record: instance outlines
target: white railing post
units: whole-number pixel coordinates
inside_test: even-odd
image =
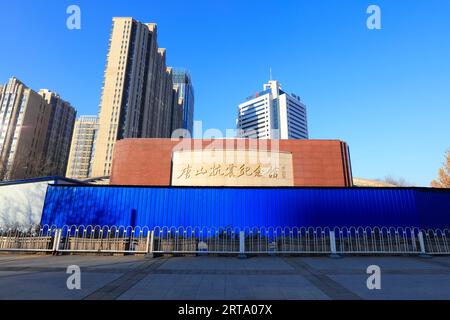
[[[420,247],[420,256],[427,257],[428,255],[426,253],[426,249],[424,241],[423,232],[421,231],[419,231],[418,236]]]
[[[152,230],[148,232],[147,237],[147,252],[146,257],[153,258],[154,256],[153,251],[154,253],[154,230]]]
[[[53,242],[53,246],[52,250],[54,255],[56,255],[59,250],[60,243],[61,239],[62,229],[57,229],[56,228]]]
[[[337,258],[340,256],[337,254],[336,241],[335,232],[333,229],[331,232],[331,229],[329,233],[329,237],[331,252],[330,257],[333,258]]]
[[[240,231],[239,235],[240,243],[240,248],[239,257],[242,258],[246,258],[245,251],[245,231]]]
[[[147,243],[148,253],[153,253],[154,249],[154,230],[151,230],[147,235]]]

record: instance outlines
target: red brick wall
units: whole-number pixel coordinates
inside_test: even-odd
[[[173,148],[181,142],[168,139],[127,139],[116,142],[112,168],[111,185],[136,185],[159,186],[169,186],[171,181],[171,164]],[[279,151],[291,152],[293,156],[294,182],[295,186],[351,186],[351,168],[346,143],[335,140],[279,140]],[[194,150],[195,146],[207,147],[213,143],[220,149],[231,144],[235,149],[237,144],[245,142],[245,149],[249,148],[250,140],[184,140],[185,145],[190,143]],[[270,142],[267,149],[271,151]],[[255,143],[254,139],[251,143]]]

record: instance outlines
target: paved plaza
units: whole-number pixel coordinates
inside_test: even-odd
[[[450,299],[450,257],[423,258],[419,257],[347,257],[336,259],[325,257],[254,257],[246,259],[231,257],[171,257],[149,258],[133,256],[82,256],[78,255],[56,256],[9,254],[0,254],[0,299],[108,299],[126,300],[131,299],[184,300],[209,299],[232,300],[263,299],[289,300],[302,299]],[[366,283],[369,276],[366,272],[369,265],[378,265],[381,269],[381,290],[369,290]],[[69,290],[66,283],[70,274],[66,274],[67,266],[78,265],[81,271],[81,290]]]

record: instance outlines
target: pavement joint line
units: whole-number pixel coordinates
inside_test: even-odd
[[[363,300],[360,296],[348,289],[343,286],[329,277],[321,271],[311,266],[303,261],[296,259],[283,259],[286,263],[295,269],[300,271],[305,278],[307,280],[331,299],[334,300]]]
[[[432,259],[427,259],[419,258],[416,260],[420,260],[420,261],[428,264],[435,265],[448,268],[450,269],[450,263],[447,263],[443,261]]]
[[[36,257],[32,255],[24,255],[22,256],[17,256],[11,259],[0,259],[0,265],[5,264],[11,263],[13,262],[17,262],[21,261],[21,262],[25,260],[31,260]],[[1,254],[0,256],[1,258]]]
[[[252,269],[239,270],[241,269],[232,270],[228,269],[141,269],[132,269],[136,275],[138,273],[148,275],[154,274],[163,275],[171,275],[175,274],[184,275],[261,275],[302,275],[306,273],[301,269],[288,270]],[[421,275],[450,275],[450,268],[447,270],[443,269],[439,270],[433,269],[426,270],[422,269],[409,269],[405,270],[399,269],[383,269],[383,274],[398,275],[412,274]],[[27,272],[27,274],[31,273],[48,272],[52,273],[61,272],[66,272],[67,268],[65,267],[15,267],[17,266],[3,267],[0,266],[0,272]],[[124,274],[128,272],[129,268],[103,268],[93,267],[80,267],[82,272],[89,273],[119,273]],[[359,270],[347,270],[321,269],[321,274],[332,275],[357,275],[362,272]],[[0,278],[7,276],[0,276]]]
[[[21,277],[30,275],[34,275],[41,274],[40,270],[35,272],[27,272],[18,274],[0,275],[0,279],[7,279]]]
[[[150,270],[154,270],[158,268],[165,263],[169,259],[165,258],[161,258],[150,261],[145,261],[136,267],[129,271],[124,273],[123,275],[116,279],[83,298],[83,300],[114,300],[120,297],[124,293],[134,286],[147,276],[148,273],[141,271]]]
[[[392,269],[382,268],[382,273],[390,275],[406,275],[410,274],[411,275],[450,275],[450,269],[446,270],[442,269],[441,270],[431,269],[425,270],[427,269],[405,269],[407,270],[399,269]],[[328,275],[356,275],[361,274],[361,270],[349,270],[343,271],[328,269],[321,269],[321,272]]]

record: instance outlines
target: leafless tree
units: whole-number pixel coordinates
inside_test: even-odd
[[[54,175],[57,170],[57,166],[51,161],[47,158],[41,154],[36,157],[30,159],[30,158],[21,157],[13,161],[12,165],[8,167],[1,168],[0,175],[1,180],[12,180],[33,178],[49,176]]]
[[[444,164],[443,162],[443,167],[439,169],[438,175],[438,179],[431,181],[431,186],[435,188],[450,188],[450,148],[449,148],[446,153],[446,160]]]
[[[395,178],[390,175],[389,175],[384,178],[385,179],[379,180],[385,183],[393,185],[399,187],[407,187],[412,186],[412,184],[402,177],[398,178]]]

